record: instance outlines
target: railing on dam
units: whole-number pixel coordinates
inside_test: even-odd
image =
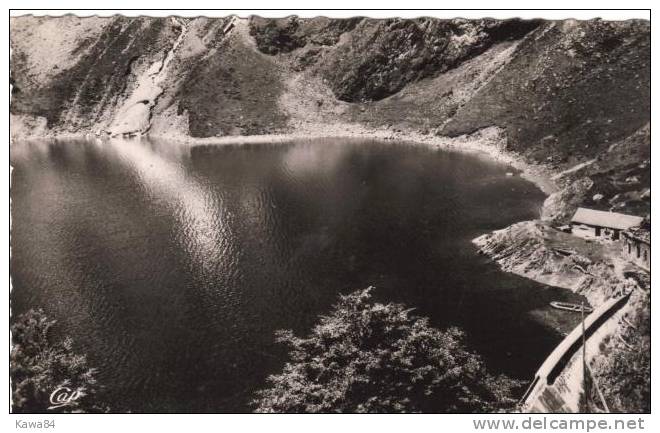
[[[545,360],[537,372],[532,382],[521,399],[521,407],[524,411],[544,387],[552,386],[557,378],[562,372],[571,359],[582,346],[582,325],[580,324],[568,335],[562,341]],[[589,338],[594,332],[626,303],[630,295],[630,293],[620,297],[610,299],[593,311],[585,320],[584,326],[585,332],[585,338]]]

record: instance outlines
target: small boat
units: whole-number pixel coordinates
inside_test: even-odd
[[[577,304],[555,301],[552,302],[550,302],[550,305],[555,308],[568,311],[577,312],[581,312],[583,307],[585,313],[589,313],[593,312],[593,308],[586,305],[582,306]]]

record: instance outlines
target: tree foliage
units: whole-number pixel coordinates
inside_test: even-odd
[[[99,388],[95,376],[96,371],[88,366],[85,356],[74,353],[72,340],[68,337],[62,341],[55,341],[51,331],[56,321],[49,320],[41,309],[37,310],[33,309],[19,316],[11,327],[13,345],[10,354],[10,374],[12,385],[13,413],[97,412],[105,410],[93,403]],[[62,388],[68,388],[72,392],[79,391],[79,397],[58,408],[51,408],[52,404],[50,400],[53,392]]]
[[[290,361],[286,363],[282,372],[268,378],[269,388],[259,391],[254,402],[257,412],[293,413],[304,412],[374,413],[395,412],[488,412],[510,409],[516,403],[511,394],[521,383],[503,376],[493,376],[487,372],[480,357],[466,348],[463,334],[457,327],[442,331],[429,326],[428,319],[413,315],[404,305],[375,303],[372,298],[372,287],[341,297],[329,315],[322,317],[307,338],[296,337],[291,331],[278,331],[276,339],[289,347]]]
[[[618,331],[621,339],[627,343],[623,344],[615,337],[613,347],[602,363],[596,366],[596,375],[610,410],[614,412],[628,413],[635,412],[651,413],[651,330],[650,307],[650,292],[646,292],[641,296],[639,290],[630,300],[631,307],[628,319],[635,326],[621,326]]]
[[[609,385],[604,392],[606,399],[610,405],[610,411],[626,413],[636,412],[651,413],[651,368],[650,357],[651,351],[650,336],[643,336],[636,342],[633,349],[617,348],[611,356],[609,367],[611,371]]]

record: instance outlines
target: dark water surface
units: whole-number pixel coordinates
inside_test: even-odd
[[[536,187],[517,176],[505,176],[509,168],[475,156],[406,145],[356,141],[318,140],[277,145],[214,146],[192,147],[145,141],[87,141],[14,145],[10,153],[13,166],[12,303],[14,315],[38,306],[58,321],[59,332],[74,338],[77,350],[88,355],[107,391],[110,405],[117,411],[152,412],[246,412],[254,391],[264,386],[264,377],[281,369],[286,355],[272,337],[275,330],[289,327],[299,334],[307,333],[319,314],[328,311],[338,294],[375,284],[378,300],[402,302],[430,317],[436,327],[456,325],[466,329],[470,346],[482,354],[490,370],[528,379],[561,337],[535,317],[555,314],[546,308],[549,301],[571,298],[566,291],[507,274],[477,252],[470,239],[513,222],[537,217],[544,196]]]

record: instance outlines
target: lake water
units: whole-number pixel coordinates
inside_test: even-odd
[[[12,243],[13,315],[38,306],[58,322],[57,332],[73,337],[77,351],[87,354],[91,364],[100,370],[98,379],[108,389],[105,397],[115,411],[152,412],[247,412],[254,391],[264,386],[266,375],[280,371],[287,354],[273,341],[274,330],[288,328],[302,336],[333,305],[338,294],[374,285],[377,300],[403,302],[441,328],[453,325],[466,329],[469,346],[483,355],[489,369],[528,380],[561,336],[537,318],[542,315],[558,321],[566,313],[549,310],[549,301],[574,299],[570,293],[506,273],[476,251],[470,240],[479,235],[538,215],[544,196],[536,187],[517,176],[506,176],[510,168],[476,156],[403,144],[358,141],[316,140],[273,145],[213,146],[188,147],[154,141],[111,141],[20,143],[12,146]]]

